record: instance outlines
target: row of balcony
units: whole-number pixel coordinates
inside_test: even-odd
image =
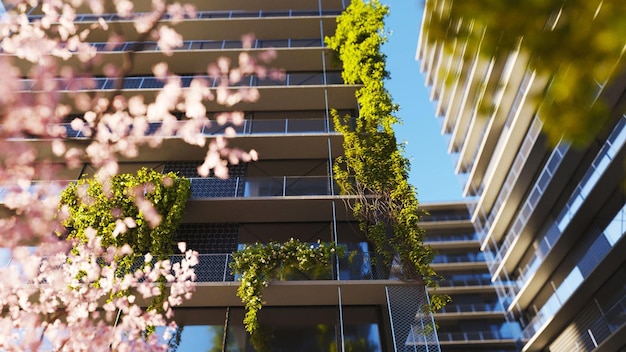
[[[596,185],[616,155],[626,142],[626,116],[623,116],[595,158],[586,174],[577,186],[560,213],[553,222],[550,227],[541,234],[538,248],[534,251],[531,257],[524,266],[518,269],[515,284],[510,291],[506,292],[508,300],[512,302],[522,289],[527,285],[528,281],[539,268],[541,264],[551,251],[552,248],[559,239],[572,219]],[[507,236],[501,246],[495,262],[500,262],[513,242],[514,242],[515,236]]]
[[[470,242],[479,240],[479,236],[477,232],[469,232],[471,233],[457,234],[431,234],[427,233],[425,238],[426,242],[451,242],[456,241],[461,242]]]
[[[383,267],[374,264],[381,259],[374,260],[373,254],[358,252],[351,252],[341,258],[336,258],[331,266],[325,265],[320,265],[310,270],[301,271],[289,266],[280,265],[274,270],[272,279],[284,281],[303,280],[397,280],[394,269],[390,272]],[[199,264],[195,267],[197,282],[230,282],[235,281],[239,278],[232,273],[229,265],[233,260],[232,254],[199,254]],[[468,305],[451,305],[441,313],[489,312],[501,311],[501,307],[497,304],[472,304]],[[476,276],[477,277],[451,278],[440,282],[440,287],[453,287],[486,286],[492,284],[486,279]],[[11,264],[11,256],[0,257],[0,267],[5,267]],[[172,255],[171,260],[176,263],[183,259],[183,255]]]
[[[284,79],[277,79],[266,77],[263,78],[256,75],[244,76],[238,83],[229,86],[237,87],[294,86],[329,85],[339,85],[344,83],[340,72],[313,72],[311,73],[289,73],[285,74]],[[82,87],[68,81],[67,79],[59,78],[53,80],[56,84],[58,91],[97,90],[114,90],[120,83],[121,89],[134,90],[152,89],[151,90],[164,88],[165,80],[150,76],[145,77],[136,77],[114,78],[96,77]],[[179,76],[182,88],[189,88],[193,79],[204,79],[209,87],[215,88],[220,85],[221,79],[205,75],[186,75]],[[24,91],[41,91],[37,81],[32,79],[22,79],[21,83]]]
[[[324,38],[313,38],[311,39],[284,39],[262,40],[257,39],[252,42],[250,48],[252,49],[275,48],[292,48],[315,47],[324,47]],[[240,49],[244,48],[243,41],[239,40],[184,40],[181,46],[173,48],[174,51],[207,50]],[[138,51],[147,52],[160,50],[156,41],[135,42],[129,41],[117,45],[112,48],[110,43],[104,42],[92,42],[90,43],[98,52],[117,52]]]
[[[461,304],[447,303],[438,313],[448,314],[463,313],[472,313],[495,312],[504,312],[503,306],[499,303],[493,303],[489,304],[485,303],[481,304],[477,303],[473,304]]]
[[[351,252],[341,258],[337,258],[331,266],[325,266],[321,265],[306,271],[301,271],[289,266],[280,265],[274,270],[272,279],[283,281],[304,280],[394,280],[398,279],[393,269],[389,271],[375,263],[380,261],[379,257],[375,259],[373,254],[361,252]],[[239,278],[232,274],[229,266],[233,259],[232,254],[200,254],[199,263],[196,267],[197,282],[226,282],[235,281]],[[491,282],[486,278],[476,275],[464,275],[463,278],[450,278],[440,282],[440,287],[490,286]],[[497,312],[502,311],[502,305],[496,304],[481,304],[451,305],[441,313]],[[171,257],[173,261],[181,260],[182,256],[175,255]]]
[[[477,253],[450,254],[436,254],[433,259],[432,263],[435,264],[462,263],[485,263],[485,256],[483,252],[479,252]]]
[[[329,176],[281,176],[277,177],[235,177],[227,179],[211,178],[188,178],[191,182],[191,199],[231,198],[276,197],[307,196],[330,196],[339,195],[339,189]],[[54,181],[33,181],[27,190],[33,194],[52,196],[58,195],[72,180],[58,180]],[[2,202],[8,193],[19,189],[17,185],[0,185],[0,202]]]
[[[280,265],[273,271],[271,279],[282,281],[309,280],[380,280],[395,279],[387,271],[374,265],[371,257],[369,253],[352,253],[340,258],[336,258],[334,265],[319,265],[309,270],[299,270],[293,267]],[[199,257],[199,262],[195,269],[197,278],[196,282],[225,282],[236,281],[240,278],[231,272],[229,264],[234,260],[232,254],[201,254]],[[182,256],[176,255],[171,257],[173,262],[182,260]]]
[[[196,19],[211,19],[250,18],[283,17],[323,16],[338,16],[343,10],[295,10],[273,11],[267,11],[260,10],[256,11],[196,11]],[[77,14],[73,22],[97,22],[101,18],[107,22],[118,21],[128,21],[129,19],[122,17],[117,14],[104,14],[100,15],[88,14]],[[44,15],[29,15],[29,20],[34,20],[41,19]],[[171,20],[171,14],[164,14],[161,20]],[[135,13],[134,16],[139,17],[147,15],[152,13]]]
[[[611,135],[603,147],[590,166],[582,181],[578,184],[573,193],[549,229],[543,235],[538,248],[534,252],[532,256],[524,267],[519,269],[519,274],[517,280],[517,286],[520,290],[526,282],[537,270],[541,263],[550,252],[552,248],[559,239],[586,199],[601,177],[615,155],[626,141],[626,119],[622,119],[615,130],[619,132],[618,136]]]
[[[626,234],[626,230],[623,225],[626,221],[626,204],[624,204],[621,209],[617,212],[613,219],[597,236],[584,255],[576,260],[576,264],[562,282],[556,284],[551,279],[549,282],[554,291],[524,329],[523,332],[525,338],[530,338],[536,334],[542,327],[549,323],[552,318],[568,301],[591,275],[599,265],[614,248],[614,245],[621,240]],[[598,228],[591,230],[596,232]]]
[[[334,133],[334,124],[323,118],[309,119],[293,119],[285,118],[283,119],[246,119],[240,124],[226,123],[221,125],[216,123],[208,124],[202,128],[201,133],[206,136],[224,135],[227,131],[233,130],[240,135],[269,134],[309,134]],[[70,123],[62,123],[57,126],[61,126],[65,129],[67,138],[89,138],[81,129],[77,130],[72,127]],[[146,136],[170,137],[161,132],[162,122],[151,122],[146,132]],[[183,125],[187,121],[181,121],[177,124]],[[29,138],[37,138],[35,135]]]

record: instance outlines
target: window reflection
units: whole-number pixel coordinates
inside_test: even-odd
[[[343,307],[341,316],[338,307],[264,307],[259,313],[259,322],[261,326],[261,337],[270,352],[284,352],[299,351],[303,352],[334,351],[342,351],[342,329],[345,351],[360,352],[376,352],[382,350],[379,329],[380,313],[377,307],[366,306]],[[170,341],[171,350],[180,352],[193,351],[202,351],[215,352],[224,350],[231,352],[255,352],[250,342],[250,337],[243,325],[244,309],[239,307],[231,308],[197,308],[177,309],[176,314],[179,329]]]

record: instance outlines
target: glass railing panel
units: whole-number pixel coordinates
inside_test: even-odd
[[[491,280],[488,274],[469,274],[465,275],[453,275],[445,278],[438,283],[442,287],[454,287],[477,286],[491,286],[492,284]]]
[[[287,11],[196,11],[196,18],[190,20],[205,19],[242,18],[271,17],[290,17],[313,16],[336,16],[341,14],[341,10],[289,10]],[[97,22],[101,18],[107,21],[130,21],[131,19],[122,18],[116,14],[103,14],[99,16],[91,14],[77,14],[73,22]],[[29,15],[30,20],[42,19],[43,15]],[[138,12],[133,14],[137,17],[149,14]],[[164,14],[162,19],[167,20],[172,17],[168,14]]]
[[[292,11],[261,11],[260,16],[263,17],[286,17],[290,16]]]
[[[435,264],[460,263],[466,263],[485,262],[485,256],[483,252],[477,253],[471,253],[454,255],[438,254],[434,256],[432,263]]]
[[[292,73],[288,75],[288,85],[292,86],[295,85],[324,85],[324,75],[321,73]]]
[[[470,220],[470,217],[468,213],[460,214],[435,214],[437,213],[423,216],[421,220],[424,222],[432,222],[453,221],[457,221]]]
[[[327,132],[326,121],[325,119],[287,119],[287,133],[308,133],[323,132]]]
[[[14,184],[8,184],[0,185],[0,203],[3,203],[7,196],[13,193],[17,193],[26,192],[33,195],[37,194],[41,197],[57,197],[67,186],[67,185],[74,180],[52,180],[48,181],[32,181],[28,188],[24,189]]]
[[[376,265],[375,263],[380,261],[380,257],[377,261],[371,260],[374,258],[374,254],[359,252],[347,253],[344,257],[338,259],[338,280],[377,280],[388,279],[389,275],[388,272],[383,265]]]
[[[289,47],[320,47],[324,46],[324,41],[321,39],[292,39],[291,38]]]
[[[253,134],[272,133],[287,133],[287,129],[288,125],[287,120],[251,120],[248,124],[248,129],[249,133]]]
[[[286,48],[290,46],[289,40],[262,40],[258,41],[257,46],[259,48]]]
[[[425,242],[441,242],[464,241],[477,241],[479,238],[478,233],[473,232],[465,234],[442,235],[438,235],[426,234]]]
[[[330,185],[331,179],[327,177],[287,177],[285,180],[285,196],[304,196],[327,195],[331,195],[331,189]]]
[[[227,129],[233,129],[236,133],[245,135],[254,134],[283,134],[296,133],[300,134],[305,133],[328,133],[327,123],[325,119],[283,119],[261,120],[244,120],[243,124],[238,125],[228,122],[222,125],[213,122],[203,127],[202,132],[205,136],[221,135],[225,134]],[[79,130],[73,129],[71,123],[61,123],[57,125],[65,128],[65,138],[85,138],[86,136]],[[148,124],[148,128],[145,133],[146,136],[161,136],[160,131],[162,123],[158,122],[152,122]],[[38,139],[38,136],[24,137],[27,138]],[[179,121],[179,123],[184,125],[185,121]],[[331,132],[335,132],[331,128]]]
[[[626,295],[610,309],[607,311],[601,319],[601,320],[605,321],[611,332],[615,332],[626,323]]]
[[[495,302],[488,304],[487,303],[481,304],[477,303],[473,304],[459,304],[449,303],[441,309],[438,313],[448,313],[446,314],[455,313],[473,313],[496,312],[504,312],[501,304]]]
[[[441,341],[457,342],[458,341],[485,341],[494,340],[511,339],[511,337],[507,337],[497,332],[493,331],[469,331],[467,332],[438,332],[438,336]]]
[[[260,78],[256,76],[245,76],[238,82],[229,86],[289,86],[314,85],[335,84],[343,84],[340,72],[328,72],[325,77],[323,73],[297,73],[287,74],[285,80],[278,80],[270,78]],[[54,79],[57,86],[60,91],[91,90],[111,90],[116,88],[117,82],[121,79],[99,77],[93,79],[94,86],[84,86],[77,89],[69,89],[67,79]],[[164,82],[154,77],[148,76],[146,77],[127,77],[123,79],[122,88],[129,89],[158,89],[163,87]],[[205,79],[210,87],[215,87],[219,84],[219,80],[206,76],[179,76],[182,88],[188,88],[193,79]],[[40,91],[35,85],[33,80],[25,79],[21,81],[25,91]]]
[[[203,134],[208,136],[213,135],[221,135],[225,133],[227,129],[231,128],[237,133],[244,133],[246,121],[245,120],[243,125],[236,125],[232,123],[226,123],[222,125],[216,123],[212,123],[209,125],[204,127],[202,131]]]
[[[189,46],[186,46],[184,41],[183,46],[184,48],[188,48],[191,50],[197,50],[222,49],[223,47],[223,42],[221,41],[193,41],[189,43]]]
[[[247,178],[244,182],[244,197],[266,197],[283,196],[284,192],[284,177],[269,177],[265,178]]]

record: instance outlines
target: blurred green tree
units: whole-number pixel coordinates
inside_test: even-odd
[[[461,1],[439,0],[427,0],[425,6],[424,39],[431,43],[442,42],[449,48],[455,44],[455,40],[467,41],[469,49],[465,53],[478,52],[485,57],[505,57],[518,48],[530,56],[529,67],[549,80],[544,91],[535,92],[530,98],[541,104],[540,115],[544,122],[544,131],[553,143],[563,137],[578,145],[587,145],[603,127],[614,107],[601,96],[597,99],[600,87],[609,86],[622,80],[626,65],[624,55],[626,48],[626,5],[623,0],[469,0]],[[483,108],[490,108],[491,102],[488,98],[483,104]]]

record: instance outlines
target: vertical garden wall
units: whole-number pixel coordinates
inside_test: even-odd
[[[327,45],[334,50],[343,68],[342,75],[345,83],[363,85],[356,93],[359,106],[359,116],[340,116],[336,111],[332,112],[336,130],[343,135],[344,156],[339,158],[334,166],[334,175],[343,193],[354,196],[358,199],[352,207],[362,230],[367,236],[368,240],[386,264],[403,280],[421,282],[430,287],[437,287],[437,275],[430,265],[434,254],[430,246],[424,244],[424,231],[419,225],[422,212],[419,208],[415,188],[407,182],[410,163],[402,154],[402,149],[396,140],[393,127],[399,121],[395,115],[397,108],[383,82],[390,76],[385,68],[385,57],[380,48],[386,40],[384,29],[384,19],[389,9],[377,0],[354,0],[337,20],[337,29],[334,36],[325,38]],[[430,309],[439,309],[448,300],[447,296],[434,295],[431,300]]]

